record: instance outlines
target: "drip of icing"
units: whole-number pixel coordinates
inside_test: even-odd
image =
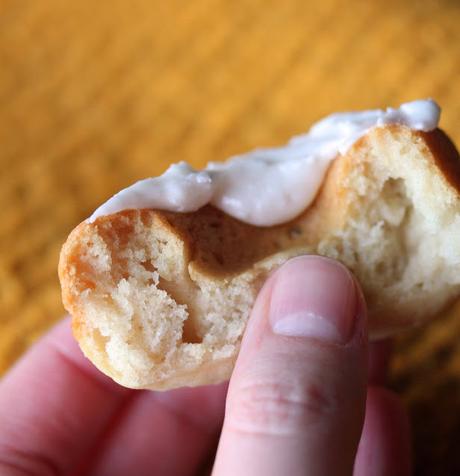
[[[286,222],[296,217],[312,203],[321,185],[330,164],[337,155],[345,153],[355,141],[364,135],[371,128],[393,123],[402,124],[415,130],[429,131],[438,127],[440,107],[433,100],[418,100],[403,104],[398,108],[333,114],[314,124],[308,133],[292,138],[284,147],[258,149],[220,163],[212,162],[202,171],[197,171],[184,162],[172,165],[162,176],[142,180],[119,192],[98,208],[87,221],[92,222],[98,217],[115,213],[123,210],[148,208],[180,212],[193,212],[209,203],[238,219],[257,226],[271,226]]]

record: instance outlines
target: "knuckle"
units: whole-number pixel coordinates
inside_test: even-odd
[[[261,380],[261,381],[246,383],[238,388],[235,395],[227,406],[227,422],[234,430],[247,433],[271,435],[286,435],[295,434],[303,428],[312,426],[336,413],[338,405],[338,399],[334,392],[328,389],[320,381],[298,382],[279,382],[271,380]]]

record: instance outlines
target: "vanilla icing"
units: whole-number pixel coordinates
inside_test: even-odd
[[[89,219],[90,223],[100,216],[116,213],[123,210],[148,208],[180,212],[193,212],[207,204],[211,204],[238,219],[257,226],[270,226],[286,222],[296,217],[312,203],[321,185],[330,164],[335,157],[346,152],[354,142],[372,128],[392,123],[402,124],[416,130],[429,131],[435,129],[439,123],[440,107],[430,99],[405,103],[398,108],[332,114],[313,125],[308,133],[293,138],[283,147],[259,149],[232,158],[224,162],[210,162],[203,171],[197,171],[184,162],[172,165],[162,176],[142,180],[119,192],[97,209]]]

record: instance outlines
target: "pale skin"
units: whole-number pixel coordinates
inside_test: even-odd
[[[344,268],[333,261],[315,257],[302,257],[291,261],[279,269],[265,284],[256,301],[228,389],[226,384],[197,388],[185,388],[167,392],[134,391],[122,388],[100,373],[85,359],[71,335],[69,318],[63,320],[35,345],[4,377],[0,384],[0,474],[6,476],[93,475],[97,476],[146,475],[196,475],[201,474],[250,476],[254,475],[403,476],[411,474],[408,420],[398,396],[383,387],[389,350],[386,342],[368,345],[365,304],[356,282]]]

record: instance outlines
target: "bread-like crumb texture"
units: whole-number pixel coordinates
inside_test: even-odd
[[[220,382],[230,376],[249,314],[257,293],[270,272],[291,257],[309,252],[338,259],[353,271],[362,284],[369,308],[370,337],[382,337],[432,318],[460,294],[460,163],[458,153],[446,135],[438,129],[428,133],[414,131],[404,126],[392,125],[373,129],[333,162],[315,202],[296,219],[283,225],[265,228],[245,224],[208,205],[194,213],[181,214],[152,210],[132,210],[98,218],[94,223],[82,222],[70,235],[62,250],[59,267],[64,304],[73,317],[73,331],[84,353],[98,368],[121,384],[133,388],[165,389]]]

